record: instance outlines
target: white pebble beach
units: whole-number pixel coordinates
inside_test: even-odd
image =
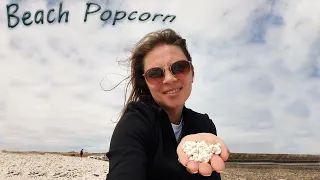
[[[2,152],[0,151],[0,180],[105,180],[109,169],[109,165],[108,161],[93,159],[89,159],[86,157],[81,158],[78,156],[68,156],[49,154],[42,155],[37,153],[33,154],[24,153],[20,154]],[[221,174],[223,180],[254,180],[269,179],[271,178],[277,180],[316,180],[320,179],[319,170],[320,172],[320,167],[318,164],[312,165],[305,164],[295,165],[276,164],[272,165],[264,164],[248,164],[226,163],[226,170]]]
[[[98,180],[105,179],[108,171],[108,163],[109,162],[95,159],[89,159],[86,157],[77,157],[48,154],[40,155],[42,154],[22,154],[4,153],[0,151],[0,180],[55,180],[55,179],[60,180],[74,179],[75,180]]]

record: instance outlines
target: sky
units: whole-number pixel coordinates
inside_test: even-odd
[[[290,0],[285,1],[277,0],[199,0],[195,1],[175,0],[134,0],[97,0],[93,1],[101,6],[101,10],[94,14],[89,14],[85,23],[86,0],[70,0],[63,2],[63,10],[69,10],[68,23],[57,23],[59,0],[2,0],[0,6],[0,149],[24,151],[79,151],[83,148],[87,152],[107,152],[111,136],[124,101],[124,83],[111,91],[105,91],[111,88],[127,75],[129,68],[117,62],[129,57],[132,46],[146,34],[157,29],[172,28],[185,38],[193,60],[195,75],[192,94],[186,103],[187,107],[201,113],[207,113],[217,127],[218,136],[224,140],[231,152],[244,153],[320,154],[320,1]],[[153,16],[157,13],[175,15],[174,21],[148,20],[142,22],[137,19],[130,21],[126,17],[112,25],[112,20],[117,9],[129,13],[137,10],[139,15],[147,11]],[[38,9],[43,9],[46,15],[51,7],[55,12],[56,22],[51,24],[46,21],[42,24],[23,25],[22,18],[24,11],[30,11],[32,19]],[[20,18],[19,24],[13,28],[8,28],[7,10],[6,5],[14,2],[19,3],[19,10],[14,14]],[[100,16],[104,10],[109,10],[113,13],[109,20],[101,21]],[[109,14],[105,13],[103,19]]]

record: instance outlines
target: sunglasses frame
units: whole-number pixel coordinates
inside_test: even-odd
[[[169,70],[172,75],[177,79],[180,79],[176,77],[176,76],[172,71],[172,65],[178,62],[182,62],[184,61],[188,63],[190,71],[189,69],[189,74],[191,70],[192,72],[192,65],[190,61],[186,60],[179,60],[175,62],[174,62],[169,65]],[[163,74],[165,74],[165,70],[166,71],[163,67],[154,67],[149,69],[144,73],[142,74],[146,81],[150,83],[151,84],[155,84],[153,83],[151,83],[147,80],[149,78],[145,76],[150,70],[158,68],[162,69]],[[166,75],[162,76],[162,78],[166,77],[164,76]],[[157,84],[158,84],[160,83],[155,83]]]

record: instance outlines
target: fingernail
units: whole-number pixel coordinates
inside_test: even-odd
[[[212,175],[210,174],[206,175],[202,175],[204,176],[208,176],[207,177]]]
[[[192,174],[195,174],[199,172],[197,171],[192,172],[191,170],[187,168],[187,171]]]

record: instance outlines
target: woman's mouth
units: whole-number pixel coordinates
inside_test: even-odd
[[[182,89],[183,88],[179,88],[175,89],[164,92],[164,94],[172,94],[176,93]]]

